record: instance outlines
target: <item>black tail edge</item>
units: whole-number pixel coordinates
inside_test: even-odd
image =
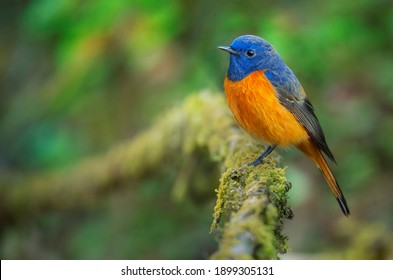
[[[337,197],[337,200],[344,215],[348,217],[350,215],[350,211],[347,205],[347,203],[344,197],[344,196],[340,197]]]

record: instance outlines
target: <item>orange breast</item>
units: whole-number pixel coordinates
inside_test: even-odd
[[[266,141],[272,144],[276,144],[282,146],[287,146],[291,144],[296,144],[309,137],[304,127],[297,121],[294,115],[283,106],[279,102],[276,91],[264,74],[264,71],[257,71],[252,73],[240,81],[234,82],[226,78],[224,84],[225,91],[228,104],[236,120],[240,126],[253,136]]]

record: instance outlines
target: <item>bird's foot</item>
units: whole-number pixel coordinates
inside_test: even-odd
[[[263,163],[263,158],[265,157],[260,158],[262,157],[258,157],[257,159],[252,162],[248,164],[248,166],[252,166],[255,167]]]
[[[257,159],[249,164],[249,166],[251,166],[255,167],[263,163],[264,158],[270,154],[277,146],[278,145],[271,145],[266,148]]]

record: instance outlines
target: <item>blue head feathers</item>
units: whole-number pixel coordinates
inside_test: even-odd
[[[265,70],[272,72],[281,68],[281,70],[289,70],[273,47],[273,46],[263,39],[257,36],[251,35],[244,35],[235,39],[229,47],[221,46],[217,48],[227,51],[230,55],[230,62],[228,72],[228,78],[233,81],[240,81],[254,71]]]

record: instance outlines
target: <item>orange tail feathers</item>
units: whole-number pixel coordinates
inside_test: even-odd
[[[345,216],[349,216],[350,212],[348,207],[344,196],[337,181],[331,171],[328,165],[321,152],[310,140],[306,140],[297,145],[297,148],[307,155],[311,159],[312,159],[319,169],[324,177],[330,188],[333,194],[337,200],[341,208],[341,209]]]

